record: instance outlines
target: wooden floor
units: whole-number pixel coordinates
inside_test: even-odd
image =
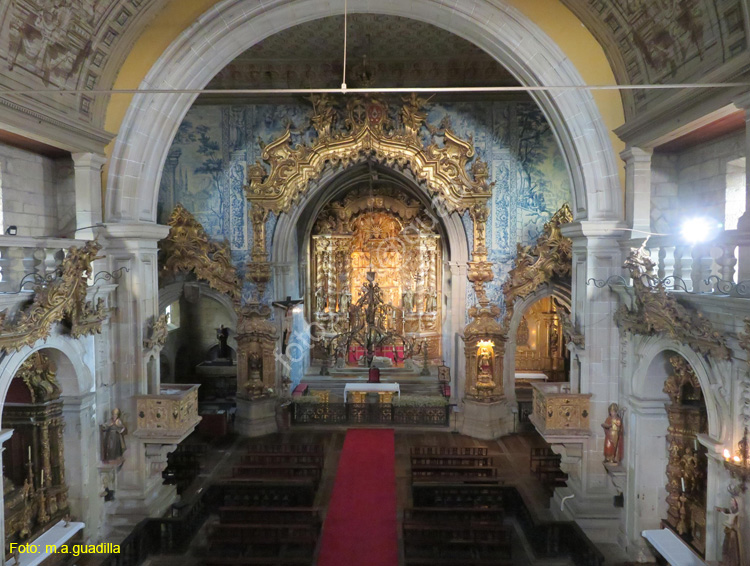
[[[414,432],[396,429],[396,458],[397,504],[399,512],[410,505],[410,448],[416,446],[487,447],[498,469],[499,477],[504,480],[506,485],[513,485],[521,492],[531,512],[541,521],[552,519],[549,509],[550,494],[536,478],[529,473],[530,453],[532,448],[546,446],[544,441],[535,431],[509,435],[493,441],[482,441],[451,432]],[[206,466],[191,488],[184,494],[185,498],[209,483],[230,475],[232,466],[239,461],[244,448],[248,443],[261,441],[303,444],[319,443],[325,447],[325,464],[315,503],[324,518],[332,493],[340,454],[343,447],[346,430],[318,431],[296,430],[253,439],[238,438],[225,447],[212,447],[207,456]],[[160,556],[148,561],[158,565],[192,566],[200,563],[198,558],[203,552],[201,546],[206,547],[202,536],[197,536],[191,549],[190,556],[176,557]],[[523,549],[514,547],[514,560],[518,566],[526,566]],[[399,516],[399,534],[402,520]],[[399,541],[401,556],[404,552]]]

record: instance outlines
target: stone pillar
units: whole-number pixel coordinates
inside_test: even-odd
[[[75,178],[76,224],[76,237],[82,239],[93,239],[95,231],[91,227],[102,222],[102,190],[101,171],[106,160],[105,156],[94,153],[73,153],[72,157],[74,162]]]
[[[591,436],[583,439],[570,439],[552,448],[562,454],[564,469],[569,475],[568,487],[555,490],[551,509],[558,519],[574,519],[593,541],[615,541],[620,528],[620,509],[614,507],[612,498],[615,494],[603,463],[604,430],[600,426],[608,416],[608,405],[619,400],[619,332],[612,318],[618,306],[615,294],[606,286],[602,289],[587,283],[589,279],[606,280],[611,276],[622,274],[622,252],[618,241],[623,237],[625,225],[615,221],[579,221],[562,226],[562,234],[573,241],[572,292],[571,318],[585,334],[585,349],[579,352],[580,373],[571,377],[571,391],[575,393],[592,394],[590,405]],[[561,512],[562,497],[576,495],[565,503]]]
[[[745,188],[746,192],[745,201],[746,206],[745,211],[738,221],[737,232],[744,233],[737,251],[737,281],[745,281],[750,280],[750,240],[750,202],[750,162],[750,131],[750,92],[747,92],[734,101],[735,106],[744,111],[745,115],[745,156],[746,160],[745,175]]]
[[[651,231],[651,159],[653,150],[634,147],[629,147],[619,155],[625,161],[626,178],[625,182],[626,192],[625,199],[627,224],[635,230],[647,233]],[[634,237],[641,237],[647,234],[636,232]]]
[[[133,434],[137,426],[136,403],[134,396],[148,394],[148,359],[144,354],[144,341],[150,325],[158,315],[158,241],[166,237],[169,231],[168,227],[150,223],[116,223],[107,225],[102,234],[106,239],[105,251],[110,271],[127,268],[119,279],[114,298],[115,313],[111,319],[110,330],[114,380],[110,389],[110,407],[120,409],[129,433],[126,437],[127,448],[122,466],[117,472],[115,501],[108,505],[107,513],[112,516],[111,524],[125,531],[145,517],[161,515],[176,498],[175,486],[163,486],[160,474],[153,473],[146,442]],[[97,410],[97,425],[110,419],[109,411]],[[158,364],[156,364],[153,387],[159,388]]]
[[[2,458],[2,453],[4,450],[4,443],[11,438],[14,429],[0,429],[0,471],[3,467]],[[5,523],[4,518],[0,522],[0,541],[3,541],[2,547],[0,547],[0,564],[5,564],[5,557],[4,553],[5,545]],[[0,509],[4,510],[4,496],[1,489],[0,492]]]
[[[65,427],[63,433],[63,440],[65,456],[66,480],[68,488],[68,500],[72,516],[86,524],[85,541],[99,541],[103,534],[101,516],[103,508],[103,500],[100,495],[99,479],[97,469],[99,461],[99,436],[95,419],[96,393],[88,393],[77,397],[64,397],[63,414]]]
[[[450,276],[450,285],[444,291],[450,288],[450,307],[444,318],[444,324],[449,326],[450,332],[443,331],[443,348],[445,363],[451,368],[452,376],[450,403],[455,404],[462,398],[465,387],[465,364],[464,343],[461,337],[466,324],[467,265],[456,262],[449,262]],[[452,357],[447,354],[453,352]]]

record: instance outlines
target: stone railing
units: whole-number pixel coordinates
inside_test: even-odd
[[[569,383],[533,383],[533,411],[529,418],[542,436],[587,436],[591,434],[589,424],[591,394],[570,393]]]
[[[135,435],[140,438],[144,439],[173,440],[177,442],[192,431],[201,419],[198,413],[198,384],[161,384],[160,395],[146,395],[136,396],[137,428]]]
[[[656,275],[661,279],[669,278],[666,283],[670,290],[706,293],[731,294],[728,283],[735,283],[750,280],[750,233],[731,230],[722,232],[710,242],[702,244],[689,244],[675,236],[665,236],[651,237],[646,245],[652,259],[656,264]],[[633,242],[634,248],[641,243]]]
[[[24,281],[23,290],[29,291],[33,289],[35,276],[42,278],[55,272],[61,263],[68,249],[72,246],[81,247],[86,243],[82,240],[55,238],[38,238],[0,235],[0,293],[14,293],[20,290],[22,280]]]

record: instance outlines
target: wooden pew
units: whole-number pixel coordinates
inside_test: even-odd
[[[232,477],[239,479],[258,479],[301,478],[309,478],[317,481],[320,479],[321,471],[321,467],[316,465],[306,465],[302,464],[288,465],[254,465],[242,464],[233,467]]]
[[[423,484],[412,485],[413,507],[482,507],[496,509],[503,509],[503,500],[506,489],[504,486],[495,484],[461,484],[445,482],[447,483]]]
[[[247,454],[323,454],[323,446],[319,444],[283,444],[252,444],[247,446],[246,451]]]
[[[442,456],[430,455],[411,455],[411,466],[493,466],[493,458],[488,456],[476,455],[446,455]]]
[[[210,486],[210,491],[206,500],[210,509],[216,510],[223,506],[264,507],[312,507],[314,500],[317,486],[317,482],[309,478],[300,478],[272,481],[266,480],[228,479],[217,482]]]
[[[303,523],[318,524],[321,522],[319,509],[310,507],[261,507],[229,506],[219,508],[219,517],[221,523],[230,523],[237,524],[246,523],[250,524],[267,522],[272,523],[288,523],[299,524]]]
[[[485,447],[456,447],[434,446],[419,446],[417,447],[412,447],[410,452],[411,456],[488,456],[488,449]]]
[[[504,513],[502,509],[494,508],[472,507],[412,507],[404,510],[404,523],[409,522],[425,522],[431,524],[459,524],[463,525],[482,524],[503,524],[504,518]]]
[[[255,465],[296,465],[298,464],[323,466],[324,461],[324,457],[322,453],[278,453],[264,454],[253,453],[243,455],[241,459],[242,464]]]
[[[444,482],[448,481],[455,482],[474,482],[478,481],[487,482],[497,482],[497,469],[493,467],[481,466],[412,466],[411,471],[411,476],[412,482]]]

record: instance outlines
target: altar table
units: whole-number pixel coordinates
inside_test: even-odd
[[[548,381],[548,377],[545,373],[525,372],[515,372],[515,380],[532,381]]]
[[[347,396],[349,392],[362,392],[366,393],[375,392],[387,392],[396,393],[400,398],[400,388],[398,383],[346,383],[344,391],[344,402],[347,402]]]
[[[648,540],[662,557],[672,566],[706,566],[706,563],[702,560],[674,533],[668,529],[660,529],[658,530],[644,530],[641,535]]]

